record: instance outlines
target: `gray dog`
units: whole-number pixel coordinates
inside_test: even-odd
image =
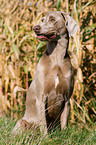
[[[69,112],[69,100],[72,94],[74,85],[72,67],[71,65],[69,56],[67,51],[69,42],[69,37],[73,35],[77,30],[78,26],[75,20],[67,14],[59,11],[56,12],[50,12],[46,14],[43,18],[41,23],[33,28],[36,34],[38,39],[42,41],[47,41],[46,51],[40,60],[36,71],[35,76],[30,86],[27,94],[26,103],[26,110],[23,118],[19,120],[13,130],[14,131],[15,131],[22,126],[22,127],[27,126],[23,124],[36,124],[40,126],[40,132],[44,131],[46,135],[49,128],[53,126],[54,126],[54,122],[56,124],[59,119],[61,125],[61,129],[63,129],[66,125]]]

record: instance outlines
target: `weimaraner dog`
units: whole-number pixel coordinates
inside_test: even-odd
[[[37,68],[34,78],[31,84],[27,93],[26,104],[26,110],[23,118],[17,121],[17,123],[13,130],[14,131],[15,131],[22,126],[22,127],[27,126],[27,124],[36,124],[40,126],[40,132],[44,131],[46,135],[47,132],[51,125],[51,127],[59,120],[62,130],[66,125],[69,112],[69,100],[72,94],[74,85],[74,81],[71,63],[70,58],[67,51],[68,50],[69,38],[71,36],[78,30],[78,26],[75,20],[70,16],[69,15],[59,11],[55,11],[57,12],[50,12],[46,14],[43,18],[41,23],[33,28],[36,34],[38,39],[42,41],[47,41],[46,50],[39,62]]]

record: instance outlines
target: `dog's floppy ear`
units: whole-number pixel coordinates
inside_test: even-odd
[[[77,23],[72,17],[65,13],[61,12],[61,13],[63,17],[64,19],[65,17],[66,23],[67,24],[65,24],[68,31],[69,32],[69,36],[71,36],[75,34],[79,28],[78,24]]]

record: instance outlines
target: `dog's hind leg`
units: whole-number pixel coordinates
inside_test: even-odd
[[[25,113],[22,119],[18,120],[16,125],[15,126],[13,130],[13,132],[18,132],[15,130],[24,129],[26,126],[26,122],[30,124],[37,124],[38,122],[38,114],[37,101],[36,90],[35,92],[36,88],[35,82],[34,79],[28,91],[26,99],[26,108]]]

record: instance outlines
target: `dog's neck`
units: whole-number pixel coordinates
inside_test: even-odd
[[[66,55],[68,47],[69,41],[69,36],[66,32],[66,34],[60,36],[60,37],[61,38],[56,41],[51,41],[47,42],[47,47],[46,54],[49,55],[53,63],[60,65],[63,63],[64,58]]]

